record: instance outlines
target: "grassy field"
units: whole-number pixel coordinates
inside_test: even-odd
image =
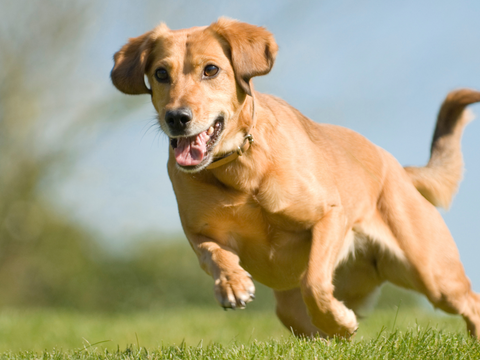
[[[18,358],[163,358],[224,358],[228,359],[251,358],[403,358],[480,358],[480,346],[466,335],[463,319],[428,310],[416,309],[384,310],[376,311],[360,323],[360,328],[353,341],[312,341],[295,339],[280,324],[272,312],[260,311],[227,311],[204,308],[180,308],[161,311],[116,315],[75,313],[66,311],[42,310],[4,310],[0,312],[0,350],[3,359]]]

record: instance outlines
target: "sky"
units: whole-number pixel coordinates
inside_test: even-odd
[[[316,122],[337,124],[357,131],[392,154],[404,165],[422,165],[428,161],[431,139],[439,106],[448,92],[459,87],[480,88],[480,1],[474,1],[333,1],[217,1],[192,0],[188,1],[107,1],[97,5],[96,15],[89,27],[92,35],[85,56],[84,76],[92,83],[92,94],[107,94],[120,104],[126,98],[110,84],[109,73],[113,64],[112,56],[131,37],[139,36],[163,21],[173,29],[209,24],[222,15],[265,27],[274,34],[279,47],[276,64],[269,75],[253,80],[257,90],[281,97]],[[108,123],[108,127],[100,127],[67,181],[53,192],[58,203],[76,219],[94,229],[111,247],[120,247],[130,242],[139,234],[158,234],[159,240],[167,235],[182,233],[174,195],[166,170],[168,141],[155,124],[155,113],[148,96],[139,96],[137,110]],[[465,178],[450,210],[441,213],[455,238],[467,273],[476,290],[480,292],[480,236],[476,226],[480,220],[480,120],[467,126],[462,143],[466,167]],[[470,107],[480,115],[480,105]]]

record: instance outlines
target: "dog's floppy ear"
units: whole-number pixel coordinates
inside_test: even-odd
[[[231,59],[237,82],[239,85],[247,94],[252,95],[252,91],[250,85],[250,79],[255,76],[264,75],[270,72],[273,66],[278,49],[277,45],[272,34],[264,28],[225,18],[220,18],[217,22],[210,25],[212,30],[226,40],[229,46]]]
[[[111,73],[111,78],[114,85],[121,91],[127,94],[140,94],[151,93],[151,90],[146,87],[144,77],[149,57],[153,47],[154,41],[152,37],[153,31],[150,31],[138,37],[129,39],[129,42],[122,47],[114,56],[115,63]]]

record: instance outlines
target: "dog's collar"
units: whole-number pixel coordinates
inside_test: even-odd
[[[227,154],[215,160],[206,167],[206,169],[214,169],[221,166],[226,164],[235,160],[240,156],[247,151],[254,142],[254,139],[251,133],[250,133],[255,125],[255,99],[252,91],[252,126],[248,129],[247,134],[244,138],[243,144],[234,151]]]
[[[222,157],[214,161],[209,165],[205,168],[209,169],[213,169],[221,166],[235,160],[250,148],[254,141],[253,137],[250,133],[244,137],[244,141],[242,145],[237,148],[236,151],[229,153]]]

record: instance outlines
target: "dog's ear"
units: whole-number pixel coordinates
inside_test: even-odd
[[[252,95],[250,83],[250,79],[255,76],[264,75],[270,72],[273,66],[278,49],[277,45],[272,34],[264,28],[233,20],[224,18],[220,18],[217,22],[210,25],[210,28],[227,42],[229,47],[232,64],[238,85],[248,94]]]
[[[147,68],[149,58],[153,48],[154,40],[152,36],[153,30],[138,37],[129,39],[129,42],[122,47],[114,56],[114,66],[111,72],[111,78],[114,85],[121,91],[127,94],[141,94],[152,93],[145,84],[144,76]]]

